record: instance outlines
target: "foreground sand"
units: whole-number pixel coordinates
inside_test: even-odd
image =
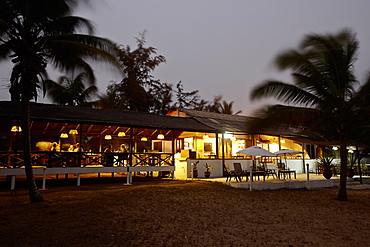
[[[0,246],[370,246],[370,190],[348,190],[349,201],[345,202],[334,200],[338,188],[323,189],[311,191],[298,190],[251,191],[232,188],[216,182],[155,180],[149,181],[135,181],[133,186],[125,186],[121,181],[86,185],[80,187],[72,186],[62,186],[52,187],[42,192],[45,203],[29,204],[26,189],[18,189],[16,195],[10,195],[9,191],[0,191]]]

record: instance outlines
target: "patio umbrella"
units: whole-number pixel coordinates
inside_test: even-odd
[[[247,154],[245,155],[256,156],[264,156],[275,157],[276,155],[276,154],[269,152],[269,151],[258,146],[251,146],[251,147],[241,150],[240,150],[236,153]],[[250,173],[250,190],[252,190],[252,168],[251,166]],[[253,162],[254,164],[254,159]]]
[[[285,164],[287,164],[287,160],[286,157],[287,155],[290,156],[298,154],[302,154],[304,152],[296,150],[285,149],[281,149],[283,150],[278,150],[280,151],[275,152],[276,156],[280,156],[278,157],[284,156],[285,160]]]
[[[269,151],[258,146],[251,146],[251,147],[241,150],[240,150],[236,153],[239,153],[254,156],[267,156],[272,157],[277,156],[276,154],[269,152]]]

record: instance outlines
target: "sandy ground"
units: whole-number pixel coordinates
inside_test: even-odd
[[[28,203],[28,194],[25,188],[17,189],[15,194],[11,195],[9,190],[0,190],[0,246],[370,246],[370,189],[348,190],[349,201],[345,202],[334,200],[338,188],[314,190],[287,190],[253,191],[232,188],[217,182],[197,181],[146,180],[134,181],[134,185],[126,186],[121,178],[113,179],[102,179],[89,184],[86,180],[83,186],[77,187],[73,184],[49,184],[49,188],[42,193],[46,202],[33,204]]]

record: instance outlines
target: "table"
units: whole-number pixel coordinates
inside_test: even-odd
[[[294,179],[296,179],[296,171],[294,170],[278,170],[278,176],[279,180],[280,178],[281,173],[283,177],[285,180],[288,175],[290,180],[291,178],[291,174],[294,174]]]
[[[254,171],[253,169],[252,174],[252,181],[254,181],[253,178],[254,177],[258,176],[258,180],[260,180],[260,176],[263,176],[263,180],[265,181],[266,172],[264,171]]]

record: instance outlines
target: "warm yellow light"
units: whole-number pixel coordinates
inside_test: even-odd
[[[203,139],[209,139],[209,136],[206,134],[204,134],[203,137]]]
[[[235,141],[236,139],[235,135],[234,137],[233,135],[230,139],[231,141]]]
[[[337,149],[338,151],[338,147],[334,146],[333,145],[332,150],[336,151]]]
[[[112,136],[110,135],[106,135],[105,138],[107,140],[111,140],[112,138]]]
[[[68,134],[66,133],[61,133],[60,138],[68,138]]]
[[[21,132],[22,130],[20,126],[13,126],[11,129],[12,132]]]
[[[279,151],[279,145],[275,143],[271,143],[273,144],[269,144],[269,151],[273,153]]]
[[[163,134],[159,134],[157,137],[157,139],[164,139],[164,135]]]
[[[225,139],[231,139],[233,135],[229,133],[225,133],[224,136]]]
[[[147,141],[149,140],[145,137],[143,137],[142,136],[141,141]]]
[[[281,138],[280,143],[285,143],[285,141],[286,140],[282,139]]]
[[[126,136],[125,132],[119,132],[118,135],[118,137],[122,137]]]
[[[71,129],[69,132],[69,134],[73,135],[77,135],[78,133],[77,129]]]

